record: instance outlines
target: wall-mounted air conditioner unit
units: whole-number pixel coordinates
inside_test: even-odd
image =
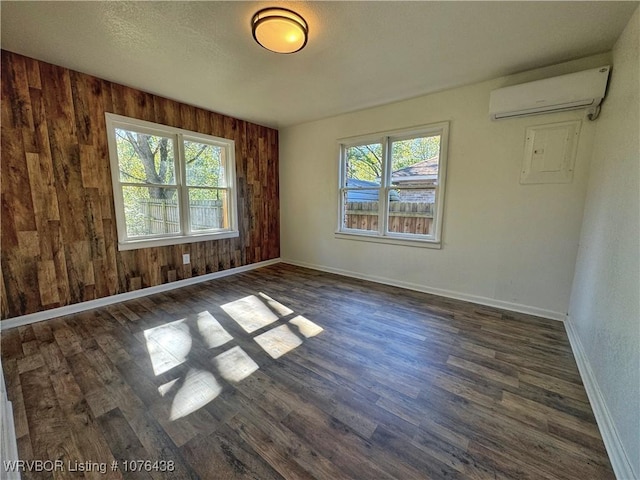
[[[489,113],[492,120],[502,119],[585,108],[589,108],[592,116],[597,116],[598,108],[605,94],[609,74],[610,65],[597,68],[498,89],[491,91]]]

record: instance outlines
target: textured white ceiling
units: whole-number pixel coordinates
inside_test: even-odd
[[[202,107],[269,126],[281,127],[394,101],[610,50],[639,2],[429,2],[425,1],[361,2],[238,2],[53,2],[1,1],[1,48]],[[249,20],[258,9],[281,4],[302,14],[310,25],[310,39],[304,50],[292,55],[278,55],[263,49],[253,41]]]

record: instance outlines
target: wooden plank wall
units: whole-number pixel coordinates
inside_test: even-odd
[[[95,299],[279,257],[278,131],[184,104],[2,50],[1,147],[1,205],[2,319]],[[240,238],[118,252],[118,248],[104,112],[109,112],[235,140]],[[182,265],[182,253],[191,253],[191,265]]]

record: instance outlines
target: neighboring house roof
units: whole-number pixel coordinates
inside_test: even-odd
[[[372,187],[372,190],[347,190],[347,202],[369,202],[378,201],[378,189],[381,185],[379,183],[355,179],[348,179],[346,187]],[[400,197],[396,191],[392,190],[390,193],[390,201],[399,201]]]
[[[392,181],[398,181],[421,180],[436,179],[438,172],[439,157],[437,156],[422,161],[410,166],[397,170],[392,173]],[[411,178],[405,178],[407,177],[413,177]]]

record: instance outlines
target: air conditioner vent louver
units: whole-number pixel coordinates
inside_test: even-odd
[[[605,95],[610,67],[604,66],[598,68],[498,89],[491,92],[489,112],[491,120],[495,120],[584,108],[595,108],[600,104]]]

